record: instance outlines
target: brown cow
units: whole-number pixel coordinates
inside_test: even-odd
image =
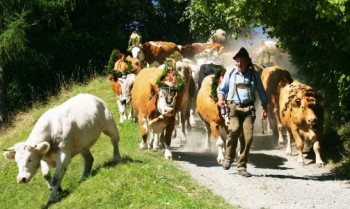
[[[171,42],[154,41],[150,41],[143,44],[141,48],[134,46],[131,51],[133,56],[133,58],[138,58],[142,63],[143,61],[147,63],[148,67],[156,67],[164,63],[165,59],[174,53],[175,51],[180,52],[180,50],[176,44]]]
[[[212,79],[215,75],[210,75],[205,77],[199,90],[197,96],[197,102],[196,100],[197,107],[197,111],[199,115],[204,122],[207,133],[206,149],[210,151],[210,136],[212,135],[215,141],[218,148],[218,154],[217,161],[220,165],[224,162],[225,142],[227,137],[228,131],[227,127],[225,123],[225,119],[223,117],[220,113],[219,108],[214,100],[210,96],[212,85]]]
[[[314,142],[313,147],[316,157],[316,164],[320,166],[324,165],[320,155],[320,143],[323,133],[323,119],[324,121],[323,109],[319,102],[319,98],[311,87],[295,80],[290,84],[280,89],[279,107],[280,107],[279,112],[282,124],[288,129],[287,138],[288,142],[286,151],[288,155],[292,153],[290,135],[291,133],[295,140],[297,147],[299,157],[298,158],[298,162],[302,164],[305,163],[303,155],[303,144],[306,140]]]
[[[157,78],[162,74],[163,70],[156,68],[145,68],[137,75],[132,92],[132,104],[134,109],[137,113],[142,139],[140,146],[141,149],[149,149],[152,145],[152,139],[148,145],[147,140],[148,129],[153,133],[155,137],[153,141],[153,149],[159,148],[159,136],[165,129],[164,143],[165,141],[165,159],[172,159],[172,154],[170,150],[171,137],[175,124],[175,113],[179,111],[181,106],[184,90],[176,92],[167,88],[159,88],[156,84]],[[185,86],[188,85],[186,79],[185,81]],[[188,67],[186,71],[191,71]],[[177,62],[176,64],[177,68],[179,67]]]
[[[270,124],[274,124],[272,120],[272,118],[273,118],[277,127],[278,135],[278,142],[281,143],[283,142],[282,129],[282,125],[281,121],[279,117],[279,98],[280,94],[279,89],[284,86],[293,82],[293,80],[289,72],[280,68],[279,66],[272,66],[274,67],[269,67],[264,69],[261,74],[261,77],[262,83],[266,92],[268,96],[269,101],[267,106],[269,115],[270,113],[274,117],[268,117],[269,119]]]

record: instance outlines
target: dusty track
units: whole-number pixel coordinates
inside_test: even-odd
[[[204,151],[203,145],[206,138],[204,130],[201,126],[188,134],[188,143],[183,147],[178,147],[178,138],[172,141],[174,163],[187,172],[202,185],[210,189],[216,194],[223,197],[228,203],[245,208],[281,208],[310,209],[308,208],[327,209],[332,208],[341,209],[350,208],[350,182],[349,174],[339,176],[331,172],[330,166],[326,166],[321,168],[315,166],[311,159],[307,159],[305,167],[297,163],[296,149],[293,150],[293,156],[286,156],[284,148],[276,148],[272,135],[263,135],[255,134],[249,159],[248,170],[253,176],[249,178],[244,178],[237,174],[234,162],[230,170],[224,170],[216,161],[217,148],[212,140],[212,151],[209,153]],[[202,124],[199,120],[196,124]]]

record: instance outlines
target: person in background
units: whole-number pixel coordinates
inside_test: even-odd
[[[133,31],[131,35],[130,36],[128,44],[128,48],[127,51],[131,51],[131,49],[135,46],[141,47],[142,46],[141,43],[141,39],[142,39],[141,35],[138,34],[137,31]]]
[[[226,71],[223,79],[217,91],[218,100],[217,105],[221,108],[225,108],[226,104],[228,106],[229,114],[229,123],[228,127],[229,131],[228,137],[226,143],[225,159],[222,167],[226,170],[230,169],[232,163],[236,153],[235,152],[237,145],[238,139],[243,132],[243,140],[240,140],[241,144],[241,151],[238,156],[237,165],[238,174],[245,177],[249,177],[252,175],[247,170],[247,164],[250,147],[253,140],[253,127],[256,116],[255,112],[256,112],[254,104],[255,100],[255,91],[257,91],[259,95],[263,109],[262,118],[266,120],[267,114],[267,107],[268,99],[262,84],[259,73],[255,70],[250,57],[246,49],[242,47],[233,58],[236,62],[236,65],[232,71]]]

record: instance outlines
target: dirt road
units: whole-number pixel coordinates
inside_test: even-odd
[[[255,134],[249,159],[248,170],[253,176],[249,178],[244,178],[237,174],[234,162],[230,170],[225,170],[217,163],[216,158],[217,149],[212,139],[212,151],[209,153],[204,151],[205,132],[203,128],[197,128],[188,134],[188,143],[183,147],[179,147],[177,138],[172,141],[174,163],[186,171],[196,180],[202,185],[210,189],[216,194],[223,197],[228,203],[244,208],[268,208],[275,209],[284,208],[307,209],[311,208],[324,209],[350,209],[350,180],[349,175],[343,176],[338,176],[330,172],[331,168],[327,166],[320,168],[315,166],[311,159],[307,159],[306,165],[302,166],[297,163],[296,149],[293,150],[293,156],[286,156],[284,148],[276,148],[273,141],[272,135],[263,135]]]

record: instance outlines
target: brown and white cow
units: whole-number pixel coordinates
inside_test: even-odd
[[[165,129],[164,144],[165,142],[165,159],[172,159],[172,154],[170,150],[171,138],[175,125],[175,113],[179,111],[182,103],[184,91],[176,92],[167,88],[160,88],[156,85],[156,81],[163,71],[162,69],[154,68],[144,68],[138,75],[135,80],[134,86],[132,90],[132,105],[137,114],[142,138],[140,145],[140,149],[148,149],[152,147],[155,149],[159,148],[159,143],[160,133],[161,135]],[[148,143],[147,137],[148,133],[148,129],[154,134],[155,138]]]
[[[296,80],[295,80],[290,84],[280,89],[279,107],[280,107],[279,113],[282,123],[287,129],[287,147],[286,151],[288,155],[292,153],[290,135],[291,133],[295,140],[298,152],[298,163],[305,164],[303,152],[304,141],[314,142],[313,147],[316,157],[316,164],[321,166],[324,165],[320,155],[320,142],[323,136],[323,119],[324,121],[323,109],[320,103],[318,95],[315,92],[310,86],[303,84]]]
[[[49,110],[42,115],[36,123],[27,140],[16,144],[3,153],[5,158],[15,160],[18,167],[17,183],[28,183],[32,178],[40,167],[48,186],[52,191],[49,201],[49,203],[57,202],[57,193],[61,188],[61,183],[64,175],[72,158],[78,154],[82,155],[84,162],[84,169],[82,174],[82,178],[87,177],[91,170],[93,163],[93,157],[89,149],[95,144],[102,132],[110,137],[113,147],[113,162],[117,162],[121,160],[118,144],[119,142],[119,132],[112,115],[104,101],[97,97],[87,94],[79,94],[60,105]],[[49,167],[57,167],[52,179]]]
[[[138,46],[133,47],[131,51],[132,53],[133,58],[137,58],[138,59],[142,62],[146,62],[149,68],[150,67],[157,67],[162,64],[164,63],[165,59],[171,55],[175,52],[180,52],[180,50],[176,44],[171,42],[154,41],[150,41],[143,44],[141,48],[137,47]]]
[[[185,58],[192,59],[190,60],[195,60],[195,55],[197,55],[201,53],[206,50],[210,50],[223,47],[223,45],[219,43],[194,43],[192,44],[187,44],[183,46],[180,46],[182,56]]]
[[[215,75],[210,75],[205,77],[199,90],[197,96],[197,111],[199,115],[204,122],[207,134],[206,146],[205,146],[208,151],[211,147],[210,140],[211,134],[215,141],[218,148],[218,153],[217,162],[220,164],[224,163],[225,143],[227,137],[228,131],[227,125],[225,124],[225,120],[221,114],[219,108],[214,100],[210,96],[212,85],[212,79]]]
[[[116,61],[114,69],[117,73],[119,71],[122,76],[115,78],[111,75],[108,77],[111,83],[112,89],[116,95],[116,99],[120,116],[120,123],[123,123],[127,119],[132,119],[133,114],[133,110],[131,106],[131,91],[136,76],[141,70],[141,64],[139,60],[135,59],[130,56],[124,57],[124,54],[120,59]],[[128,106],[130,106],[130,110],[128,116],[126,116],[126,111]]]
[[[116,99],[120,116],[120,123],[122,123],[127,119],[131,120],[133,116],[133,110],[131,106],[131,92],[136,76],[135,74],[132,73],[124,75],[116,80],[113,79],[113,75],[108,77],[111,83],[112,89],[113,91],[116,95]],[[128,116],[127,116],[126,112],[129,105],[130,105],[130,110]]]
[[[270,126],[272,124],[276,124],[278,133],[278,143],[282,143],[283,141],[282,130],[282,124],[279,115],[279,100],[280,94],[279,89],[284,86],[293,82],[293,80],[289,72],[280,68],[279,66],[275,66],[271,67],[268,67],[263,70],[261,74],[261,80],[269,100],[267,107],[268,109],[268,113],[274,117],[268,117],[270,122]],[[275,123],[273,123],[272,118],[273,118]]]

